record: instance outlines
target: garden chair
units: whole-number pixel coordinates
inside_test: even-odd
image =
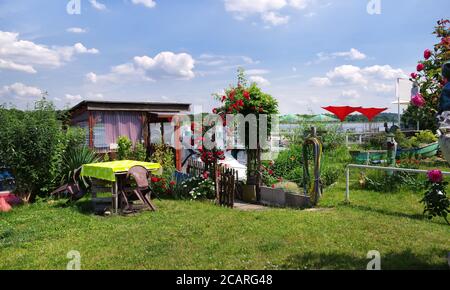
[[[74,202],[79,200],[84,196],[87,194],[87,190],[83,187],[81,187],[79,181],[80,181],[81,167],[74,171],[73,177],[71,182],[60,187],[53,191],[50,195],[55,195],[64,193],[68,193],[69,195],[69,201],[67,202]]]
[[[121,203],[125,205],[126,210],[130,210],[130,201],[135,197],[141,201],[144,205],[148,206],[151,210],[156,211],[156,206],[152,203],[151,198],[152,191],[149,184],[149,172],[145,167],[141,166],[134,166],[129,169],[125,179],[127,179],[126,183],[131,184],[133,178],[137,187],[132,187],[122,188],[120,192],[121,199]]]

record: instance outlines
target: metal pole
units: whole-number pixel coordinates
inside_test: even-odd
[[[346,203],[349,203],[350,202],[350,198],[349,193],[350,195],[349,188],[349,183],[350,173],[350,169],[348,166],[346,169],[346,194],[345,199]]]
[[[399,86],[400,78],[397,78],[396,87],[396,95],[398,103],[398,126],[401,130],[401,115],[400,111],[401,109],[400,105],[400,101]]]

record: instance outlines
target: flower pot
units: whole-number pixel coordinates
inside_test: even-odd
[[[244,202],[252,203],[256,203],[257,202],[256,185],[242,185],[242,198]]]
[[[286,195],[286,205],[287,207],[303,209],[301,208],[307,208],[311,207],[311,202],[309,197],[304,195],[301,195],[297,193],[287,192]]]
[[[261,198],[260,202],[265,205],[282,207],[286,206],[286,196],[285,192],[281,189],[275,189],[267,187],[261,187]]]

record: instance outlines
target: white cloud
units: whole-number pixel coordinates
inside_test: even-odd
[[[365,54],[354,48],[351,48],[350,51],[346,52],[337,52],[332,54],[333,56],[342,57],[346,57],[347,59],[354,60],[363,60],[367,58],[367,57]]]
[[[90,0],[88,1],[92,4],[90,5],[97,10],[104,11],[102,10],[106,10],[106,5],[97,1],[98,0]]]
[[[101,93],[91,93],[91,92],[87,94],[87,99],[92,100],[102,100],[104,99],[104,95]]]
[[[1,59],[0,60],[0,70],[4,69],[5,70],[11,70],[23,72],[33,74],[37,73],[36,72],[36,70],[30,65],[23,65],[15,63],[14,62]]]
[[[254,82],[261,86],[269,86],[270,84],[270,82],[268,80],[261,76],[250,76],[249,79],[252,82]]]
[[[265,69],[249,69],[251,70],[247,70],[244,72],[248,75],[261,75],[270,73],[270,71]]]
[[[88,32],[87,31],[87,30],[83,28],[77,27],[70,27],[72,28],[68,28],[66,31],[70,33],[80,34]]]
[[[322,87],[331,85],[331,80],[329,78],[323,77],[313,77],[315,78],[311,78],[309,82],[312,85],[318,87]]]
[[[152,8],[156,6],[156,2],[153,0],[132,0],[132,3],[137,5],[140,4],[146,6],[144,7]]]
[[[351,90],[346,90],[342,91],[341,96],[347,98],[352,99],[361,97],[360,96],[360,95],[357,90],[349,89]]]
[[[350,65],[342,65],[327,73],[326,75],[328,79],[332,79],[337,81],[348,82],[356,84],[366,84],[368,81],[363,75],[360,68],[356,66]]]
[[[224,0],[225,6],[226,11],[233,13],[237,19],[244,19],[251,15],[259,14],[262,20],[267,23],[274,26],[288,23],[289,19],[289,16],[280,14],[280,10],[288,7],[300,10],[306,9],[311,1],[312,0]]]
[[[100,81],[119,82],[126,79],[131,80],[146,81],[165,78],[181,79],[188,80],[195,77],[194,68],[195,62],[191,55],[184,53],[176,54],[172,52],[161,52],[153,58],[145,55],[134,57],[133,62],[122,64],[112,67],[110,73],[103,75],[98,75],[92,72],[88,73],[86,77],[90,82],[95,83]]]
[[[269,12],[262,14],[262,19],[263,21],[271,24],[274,26],[282,25],[288,23],[289,21],[289,16],[283,16],[278,13],[272,11],[270,12]]]
[[[393,79],[399,77],[405,77],[405,74],[402,69],[395,69],[388,65],[384,65],[382,66],[378,65],[374,65],[374,66],[364,68],[363,71],[364,73],[379,77],[385,79]]]
[[[66,94],[65,97],[67,100],[72,101],[78,101],[82,99],[81,95],[77,94],[79,95],[76,95]]]
[[[353,48],[352,47],[349,51],[339,52],[328,53],[322,52],[317,53],[317,59],[311,62],[307,63],[308,65],[313,64],[318,64],[322,62],[338,58],[344,58],[348,60],[363,60],[367,58],[367,55],[363,53],[357,49]]]
[[[88,49],[83,44],[78,43],[72,46],[57,46],[49,47],[45,45],[37,44],[31,41],[19,39],[19,34],[17,33],[0,31],[0,57],[2,65],[1,69],[11,69],[29,73],[35,73],[36,71],[35,66],[51,68],[59,67],[72,60],[74,55],[79,54],[96,54],[100,52],[94,48]]]
[[[23,99],[34,98],[42,96],[42,90],[36,87],[30,86],[28,86],[22,83],[17,82],[8,86],[4,86],[2,90],[0,90],[0,95],[3,96],[10,97],[18,99]]]

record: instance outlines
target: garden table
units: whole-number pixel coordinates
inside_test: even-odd
[[[118,213],[118,199],[120,187],[120,183],[121,177],[125,176],[130,168],[134,166],[143,166],[148,170],[154,175],[162,175],[162,166],[158,163],[153,163],[136,161],[128,160],[123,160],[121,161],[114,161],[110,162],[96,163],[86,164],[82,166],[81,176],[93,178],[102,180],[107,181],[112,183],[112,209],[113,213]]]

